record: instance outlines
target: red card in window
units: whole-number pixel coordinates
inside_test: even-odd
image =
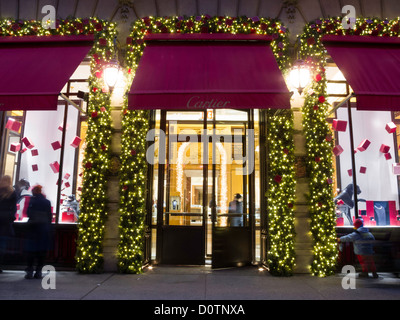
[[[366,150],[369,146],[371,142],[367,139],[364,139],[357,148],[358,150],[362,152]]]
[[[73,140],[70,145],[75,148],[79,147],[79,145],[82,140],[80,137],[76,136]]]
[[[52,145],[53,150],[57,150],[61,148],[61,143],[58,141],[53,141],[55,142],[51,143],[51,147]]]
[[[334,119],[333,122],[332,126],[335,131],[344,131],[342,132],[346,131],[347,123],[347,121],[343,120]]]
[[[59,163],[56,161],[52,162],[54,163],[50,163],[50,166],[54,173],[58,173],[59,171]]]
[[[388,133],[392,133],[396,132],[396,127],[395,123],[391,122],[390,122],[386,124],[385,128]]]
[[[339,156],[344,150],[343,149],[340,145],[336,145],[333,149],[333,152],[335,156]]]
[[[18,121],[14,119],[10,118],[9,118],[5,127],[11,131],[15,132],[19,132],[19,131],[21,127],[21,122]]]
[[[10,144],[10,151],[13,152],[17,152],[19,151],[21,147],[20,143],[14,143]]]
[[[30,139],[26,137],[24,137],[21,141],[23,142],[28,149],[32,149],[34,146],[34,145]]]

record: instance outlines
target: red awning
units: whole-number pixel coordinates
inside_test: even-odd
[[[400,38],[396,37],[354,36],[335,36],[327,35],[322,38],[322,42],[330,55],[341,71],[356,95],[357,101],[357,108],[361,110],[387,110],[389,111],[400,110]]]
[[[57,107],[57,101],[60,91],[92,47],[94,38],[94,35],[79,35],[75,36],[32,36],[10,37],[0,37],[0,110],[55,110]]]
[[[253,35],[205,34],[151,34],[145,37],[146,45],[134,78],[128,97],[128,104],[130,109],[189,109],[222,108],[290,108],[290,100],[291,94],[288,90],[285,82],[269,44],[272,38],[268,36]]]

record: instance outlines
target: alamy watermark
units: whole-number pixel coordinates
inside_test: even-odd
[[[356,11],[354,6],[350,5],[344,5],[342,9],[342,14],[347,14],[343,17],[342,21],[342,25],[343,29],[353,29],[355,25],[356,21]]]
[[[44,5],[42,8],[41,13],[43,14],[47,14],[42,18],[41,22],[43,30],[44,29],[56,29],[56,10],[54,6],[50,5]]]
[[[42,275],[43,277],[41,283],[42,288],[46,290],[51,289],[56,289],[56,272],[54,267],[50,265],[45,265],[42,269]]]
[[[344,290],[352,289],[356,289],[356,271],[354,266],[350,265],[344,265],[341,272],[346,274],[343,278],[341,282],[341,285]]]

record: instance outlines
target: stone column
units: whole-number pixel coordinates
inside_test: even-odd
[[[296,166],[296,189],[295,216],[295,223],[296,239],[295,243],[296,263],[294,273],[310,273],[310,268],[312,260],[312,239],[311,235],[309,210],[306,195],[308,193],[309,183],[306,173],[305,161],[306,159],[305,138],[303,134],[302,119],[302,112],[300,107],[292,107],[294,115],[294,138]]]
[[[120,163],[119,157],[121,150],[121,138],[122,130],[121,121],[122,100],[117,100],[114,98],[111,102],[112,131],[111,152],[111,157],[110,174],[107,178],[108,182],[107,193],[108,202],[107,206],[108,214],[105,229],[105,235],[103,247],[104,261],[104,272],[117,272],[117,256],[119,237],[119,222],[120,216],[118,211],[119,207],[119,182],[118,171]],[[113,97],[121,94],[120,93],[116,86],[113,95]]]

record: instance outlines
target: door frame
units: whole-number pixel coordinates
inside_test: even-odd
[[[156,230],[156,257],[152,262],[156,264],[162,264],[167,260],[163,256],[163,234],[165,230],[163,213],[164,192],[165,164],[159,162],[158,167],[158,177],[157,183],[158,187],[157,202],[157,222],[155,226]],[[249,197],[249,214],[250,241],[251,245],[250,250],[252,264],[256,262],[255,245],[256,230],[255,221],[255,167],[253,171],[249,176],[247,189]],[[202,264],[206,264],[206,259],[211,257],[207,255],[207,247],[208,241],[207,237],[209,230],[208,228],[212,228],[212,224],[208,226],[207,206],[208,196],[208,176],[209,164],[203,164],[203,186],[202,227],[202,239],[204,256],[204,260]],[[149,243],[145,261],[151,261],[151,246],[152,228],[151,217],[152,211],[150,208],[153,189],[152,184],[148,194],[148,217],[146,221],[150,230],[146,237]],[[246,129],[254,129],[254,109],[238,109],[238,111],[246,112],[248,116],[245,126]],[[160,110],[160,130],[166,131],[167,119],[167,111],[173,111],[186,112],[181,110]],[[159,157],[167,158],[169,145],[164,141],[160,141],[160,147],[164,142],[165,148],[160,148]],[[204,111],[203,122],[203,129],[207,131],[207,127],[210,123],[207,119],[207,109],[202,110],[187,110],[188,112],[192,111]],[[208,143],[203,143],[203,155],[208,157]],[[212,122],[215,129],[216,122],[216,112],[214,112]],[[153,172],[153,165],[149,165],[149,171]],[[261,190],[260,198],[263,199],[264,190]],[[263,140],[259,139],[260,148],[261,150]],[[152,112],[152,119],[154,120],[156,112]],[[260,175],[261,173],[262,162],[260,160]],[[151,121],[153,126],[156,121]],[[147,176],[152,178],[152,173]],[[213,168],[214,173],[215,175],[215,168]],[[260,139],[261,137],[261,129],[260,131]],[[264,180],[260,176],[260,180]]]

